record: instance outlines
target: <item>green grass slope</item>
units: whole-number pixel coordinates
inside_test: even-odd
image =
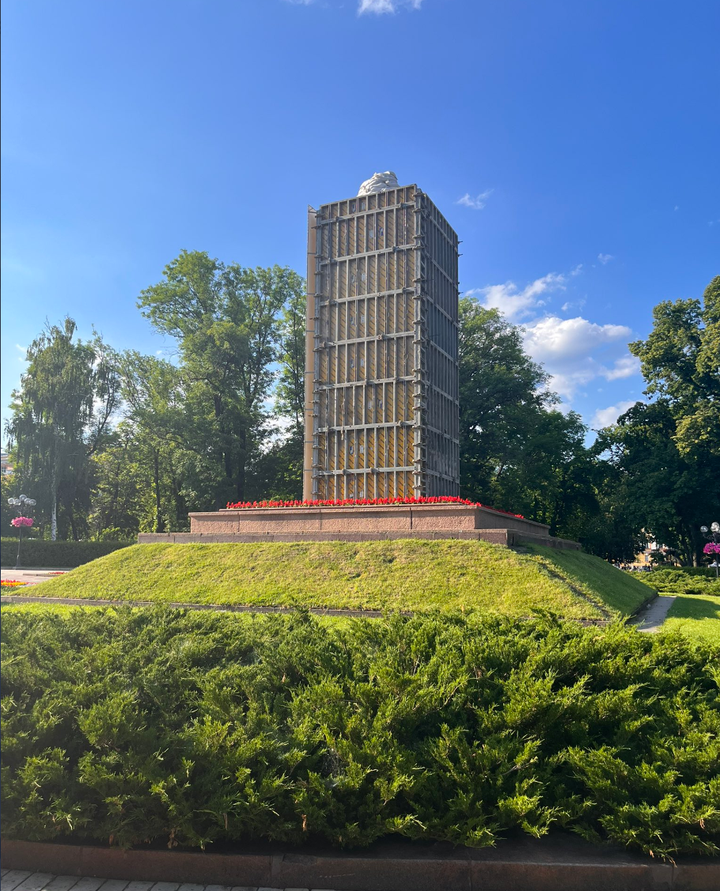
[[[652,595],[648,588],[597,558],[582,554],[536,548],[526,554],[480,541],[395,540],[354,543],[337,542],[138,545],[122,549],[33,588],[31,594],[58,597],[235,605],[265,605],[396,610],[468,610],[519,616],[529,615],[535,610],[549,610],[574,619],[628,615]]]
[[[590,597],[599,596],[607,606],[623,615],[630,615],[648,600],[654,597],[655,592],[633,575],[618,569],[601,559],[578,551],[533,546],[529,550],[551,574],[558,573],[578,591]]]

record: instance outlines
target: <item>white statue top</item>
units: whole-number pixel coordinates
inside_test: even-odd
[[[395,173],[391,171],[386,171],[381,173],[375,173],[372,177],[361,184],[358,194],[360,196],[378,192],[383,192],[390,189],[398,188],[399,184]]]

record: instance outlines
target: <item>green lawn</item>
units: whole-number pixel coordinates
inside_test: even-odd
[[[354,543],[337,542],[135,545],[115,552],[32,588],[33,595],[97,599],[224,604],[268,605],[396,610],[460,610],[523,616],[545,609],[575,619],[628,615],[652,595],[646,586],[601,560],[585,554],[541,548],[525,554],[481,541],[395,540]]]
[[[679,630],[689,636],[702,639],[709,642],[720,644],[720,596],[700,595],[684,595],[680,594],[671,607],[663,628],[669,630]]]

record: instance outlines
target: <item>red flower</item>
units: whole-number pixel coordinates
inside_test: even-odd
[[[359,499],[347,498],[338,500],[326,499],[303,500],[279,501],[264,500],[259,502],[245,502],[227,503],[227,509],[238,510],[258,508],[286,508],[356,506],[379,506],[393,504],[431,504],[452,503],[485,508],[524,520],[523,515],[517,514],[497,508],[490,508],[480,503],[454,496],[442,496],[420,497],[411,496],[401,497],[396,496],[391,498],[363,498]]]

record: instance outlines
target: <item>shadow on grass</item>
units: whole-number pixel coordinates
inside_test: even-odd
[[[715,597],[714,599],[696,595],[687,595],[685,596],[678,596],[668,612],[667,618],[685,618],[697,620],[706,619],[712,619],[716,620],[720,619],[720,605]]]

